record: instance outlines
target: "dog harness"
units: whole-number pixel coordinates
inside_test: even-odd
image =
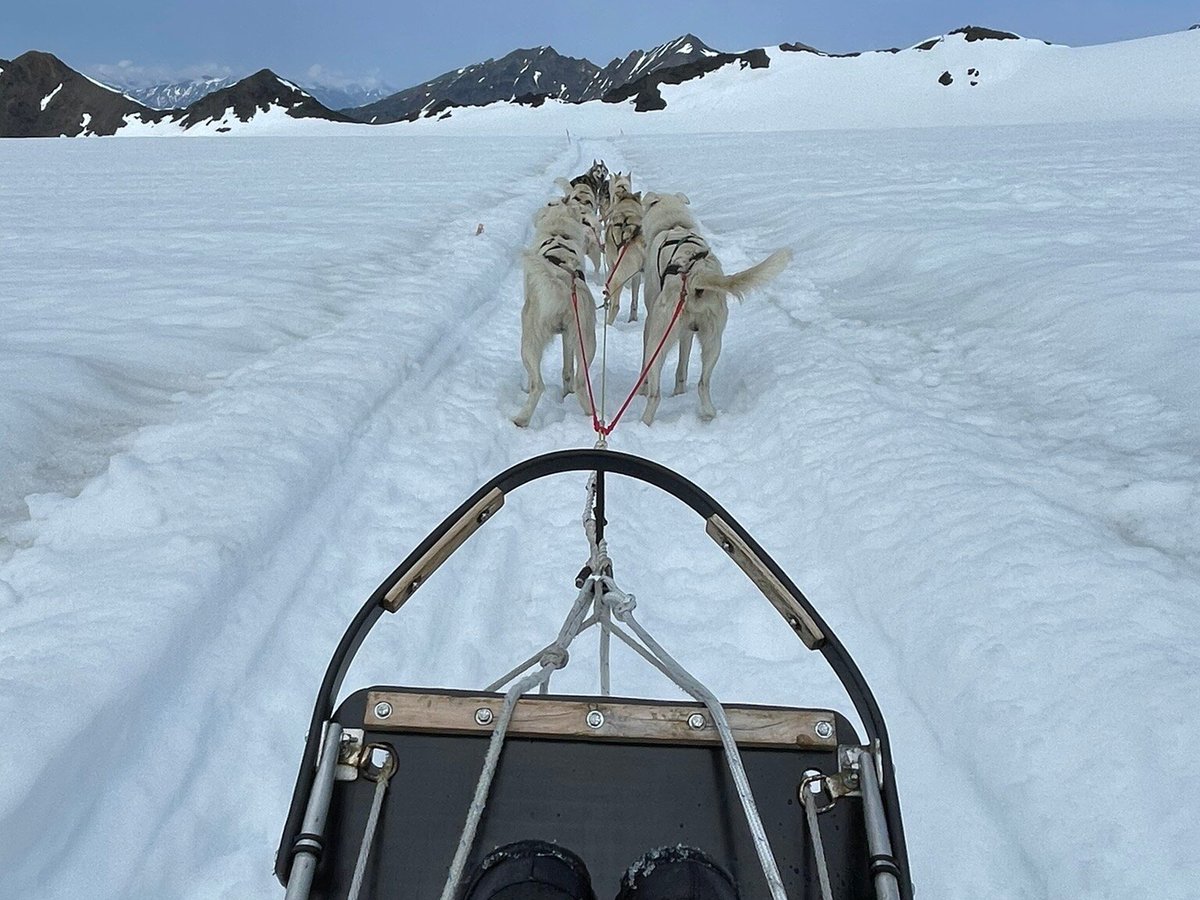
[[[657,251],[657,264],[660,283],[664,281],[667,275],[683,273],[691,268],[694,263],[708,256],[710,251],[704,241],[695,234],[690,233],[677,239],[664,241]],[[704,247],[702,251],[692,256],[685,266],[674,261],[681,246],[688,244]],[[662,258],[663,252],[668,247],[672,248],[665,267]]]
[[[581,268],[577,267],[577,253],[570,245],[562,242],[562,236],[552,235],[539,248],[540,255],[557,267],[579,279],[584,280],[584,274]],[[566,257],[554,255],[559,252],[565,253]]]

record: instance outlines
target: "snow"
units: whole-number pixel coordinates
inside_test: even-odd
[[[276,76],[276,80],[281,84],[293,91],[294,91],[305,97],[311,98],[313,96],[295,84],[285,79]]]
[[[682,84],[660,86],[667,109],[638,113],[631,104],[591,102],[580,107],[553,101],[533,109],[500,104],[457,111],[449,121],[400,123],[396,126],[422,133],[560,134],[569,127],[573,134],[600,136],[626,134],[930,127],[956,125],[1040,124],[1134,120],[1200,121],[1200,29],[1106,45],[1073,48],[1034,40],[966,41],[964,35],[948,35],[930,51],[876,52],[845,58],[767,48],[769,68],[745,70],[735,63]],[[970,86],[967,69],[980,69],[979,85]],[[946,88],[937,81],[948,70],[955,82]]]
[[[40,100],[40,109],[44,112],[49,104],[62,88],[63,84],[61,83],[44,97]]]
[[[0,406],[0,718],[0,896],[230,898],[283,895],[269,873],[315,692],[329,654],[362,599],[447,512],[498,470],[538,452],[593,443],[574,397],[558,403],[553,350],[543,364],[551,385],[527,431],[510,425],[521,402],[519,252],[556,176],[578,174],[598,157],[645,189],[684,190],[728,272],[788,245],[796,260],[776,282],[733,306],[713,389],[717,420],[698,421],[695,388],[664,400],[654,427],[641,426],[638,398],[612,446],[666,463],[711,492],[793,576],[860,663],[890,724],[918,897],[1193,899],[1200,786],[1158,764],[1196,745],[1200,606],[1200,221],[1200,123],[1180,120],[1189,98],[1161,101],[1130,88],[1137,128],[1045,105],[1065,121],[1023,126],[788,132],[742,113],[746,133],[695,133],[709,118],[662,117],[675,134],[504,136],[296,121],[280,110],[233,130],[259,140],[0,142],[0,298]],[[583,479],[565,476],[522,489],[364,647],[346,682],[480,687],[553,636],[582,558]],[[616,480],[609,488],[610,548],[644,623],[726,700],[847,706],[834,681],[686,513],[666,498]],[[622,318],[608,339],[610,412],[637,375],[641,334]],[[623,694],[674,696],[639,660],[615,654],[613,682]],[[1129,48],[1079,62],[1108,91],[1129,69]],[[580,645],[557,689],[593,691],[595,653]],[[717,113],[733,102],[735,79],[702,78]],[[1025,62],[1006,74],[973,55],[988,88],[1026,78]],[[576,106],[571,132],[604,134],[611,120]],[[484,110],[457,110],[442,126],[492,128]],[[1066,51],[1025,48],[1043,70]],[[933,77],[953,60],[929,50]],[[1156,50],[1142,68],[1167,67]]]
[[[90,113],[82,113],[81,122],[81,129],[80,134],[86,136],[88,133],[92,117]]]

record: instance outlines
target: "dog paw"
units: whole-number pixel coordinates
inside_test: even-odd
[[[518,415],[512,419],[513,424],[520,428],[524,428],[528,426],[530,420],[529,416]]]
[[[716,413],[715,409],[702,410],[699,413],[700,420],[704,422],[710,422],[716,417]]]

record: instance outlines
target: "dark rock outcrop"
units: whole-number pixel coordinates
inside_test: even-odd
[[[150,109],[111,88],[106,87],[76,72],[52,54],[38,51],[29,51],[0,67],[0,137],[42,137],[75,136],[84,134],[111,135],[126,124],[127,116],[147,121],[159,121],[164,114]]]
[[[536,94],[574,101],[600,69],[588,60],[562,56],[549,46],[531,49],[518,49],[499,59],[492,59],[453,71],[370,104],[344,111],[348,115],[361,122],[382,123],[416,119],[422,115],[434,115],[450,106],[478,106],[500,101],[510,101],[522,96]]]
[[[970,25],[948,32],[952,35],[963,34],[967,42],[972,42],[984,40],[1020,40],[1020,36],[1012,33],[994,30],[984,27]]]
[[[666,103],[659,89],[662,84],[678,84],[697,78],[731,63],[739,63],[742,68],[765,68],[769,66],[769,57],[763,49],[756,49],[737,54],[718,53],[700,58],[686,64],[657,70],[610,91],[601,98],[605,102],[619,102],[633,96],[635,111],[647,111],[665,108]]]

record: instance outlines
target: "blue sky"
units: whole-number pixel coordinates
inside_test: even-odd
[[[208,73],[242,75],[266,66],[289,78],[328,82],[377,80],[401,89],[454,68],[504,54],[515,48],[551,44],[560,52],[602,64],[633,49],[651,47],[689,30],[719,49],[733,50],[797,40],[835,53],[907,45],[965,24],[979,24],[1073,45],[1101,43],[1185,29],[1200,19],[1198,0],[1101,0],[995,0],[991,2],[948,2],[941,0],[846,2],[675,0],[567,0],[516,2],[473,0],[439,3],[374,0],[212,0],[174,4],[168,0],[142,0],[99,4],[92,0],[44,0],[40,3],[12,2],[0,21],[0,56],[11,57],[29,49],[47,50],[87,73],[137,82]]]

